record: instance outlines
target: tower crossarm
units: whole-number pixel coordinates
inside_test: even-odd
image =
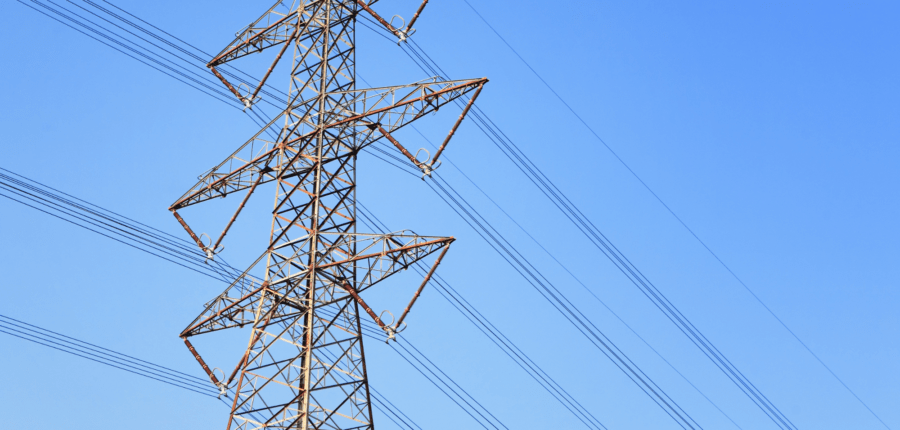
[[[277,141],[266,134],[284,114],[282,113],[222,162],[205,173],[193,187],[170,207],[175,210],[250,188],[262,176],[261,184],[268,183],[281,177],[301,175],[315,167],[308,147],[316,135],[315,129],[306,130],[298,136],[296,127],[293,133],[278,132],[288,137],[278,136]],[[359,150],[382,138],[369,125],[378,124],[390,131],[394,131],[430,113],[437,112],[440,107],[481,87],[487,82],[486,78],[453,81],[431,81],[399,86],[367,89],[337,93],[351,96],[340,99],[350,100],[340,106],[333,106],[333,114],[324,129],[343,129],[354,126],[357,136],[355,150]],[[348,108],[355,104],[362,107],[358,113]]]
[[[208,67],[215,67],[244,56],[259,52],[286,42],[290,39],[298,27],[305,27],[315,21],[316,12],[322,5],[324,1],[314,1],[310,2],[302,8],[297,8],[290,11],[283,11],[283,1],[280,0],[255,21],[236,33],[236,38],[207,64]],[[304,37],[313,37],[310,32]]]
[[[333,106],[334,114],[324,128],[364,127],[375,124],[380,125],[392,132],[430,113],[436,112],[444,105],[482,87],[488,82],[487,78],[447,81],[430,80],[407,85],[357,90],[338,93],[350,95],[342,106]],[[367,138],[358,144],[358,148],[365,147],[382,137],[373,134],[370,126]],[[360,110],[356,112],[347,107],[355,105]]]
[[[237,33],[237,38],[207,64],[213,74],[249,109],[257,100],[257,96],[289,47],[294,44],[310,44],[322,37],[326,29],[346,26],[347,22],[354,18],[354,14],[346,14],[338,19],[323,21],[320,11],[329,2],[322,0],[301,3],[289,12],[280,10],[284,7],[282,0],[277,3],[258,19]],[[242,94],[240,90],[242,84],[234,85],[218,71],[217,67],[229,62],[279,45],[283,46],[258,84],[254,88],[246,87],[246,94]]]
[[[202,313],[179,335],[183,337],[235,327],[242,327],[246,324],[253,322],[255,317],[252,306],[247,306],[251,301],[258,300],[262,292],[268,287],[269,283],[261,280],[250,274],[251,270],[263,260],[266,254],[265,253],[240,275],[220,294],[206,304]]]
[[[329,2],[322,0],[305,1],[305,5],[285,11],[284,0],[280,0],[255,21],[237,32],[234,40],[208,63],[208,67],[215,67],[228,62],[287,42],[294,36],[300,36],[299,42],[317,37],[327,25],[332,28],[345,26],[348,20],[355,19],[357,11],[346,15],[340,20],[330,20],[328,23],[321,21],[321,14],[316,13]],[[427,4],[427,0],[422,3],[406,28],[395,28],[370,7],[377,2],[356,0],[335,3],[335,4],[351,11],[351,5],[342,3],[355,3],[390,31],[403,39],[409,35],[413,24]]]
[[[282,140],[282,128],[280,123],[284,117],[284,111],[274,118],[260,130],[223,161],[205,172],[198,177],[199,181],[193,186],[171,206],[169,210],[177,210],[200,202],[219,197],[224,197],[230,193],[250,188],[262,173],[265,166],[272,164],[277,154],[278,143]],[[274,179],[274,173],[269,173],[266,182]]]
[[[345,299],[348,292],[339,286],[352,278],[352,271],[356,270],[358,279],[352,289],[360,293],[437,251],[449,246],[455,239],[451,237],[420,236],[408,231],[386,234],[342,233],[319,233],[319,241],[329,244],[326,249],[317,253],[315,269],[318,275],[330,280],[334,288],[322,288],[316,301],[322,307]],[[310,273],[310,268],[302,263],[304,259],[294,255],[282,255],[281,264],[270,267],[270,272],[274,274],[269,281],[262,282],[248,273],[263,257],[241,275],[222,293],[207,304],[202,312],[180,335],[186,337],[236,327],[240,327],[253,322],[262,306],[273,312],[276,319],[282,314],[305,310],[306,304],[294,297],[293,291]],[[265,255],[287,249],[303,249],[304,242],[310,238],[305,239],[274,249],[267,250]],[[346,255],[345,249],[357,249],[354,255]],[[264,294],[268,292],[270,299],[262,301]]]

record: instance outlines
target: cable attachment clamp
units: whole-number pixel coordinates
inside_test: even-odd
[[[222,396],[228,397],[227,392],[227,388],[225,384],[219,381],[216,385],[219,390],[219,393],[217,398],[221,399]],[[226,376],[223,370],[219,369],[220,368],[215,368],[212,370],[213,376],[217,370],[222,373],[222,379],[224,380]]]
[[[251,98],[253,97],[251,89],[248,84],[242,82],[237,85],[236,89],[239,95],[240,99],[244,106],[244,111],[249,108],[252,108],[253,105],[259,102],[262,98],[260,97]],[[242,86],[246,88],[247,96],[240,95]]]
[[[210,244],[203,247],[203,250],[206,254],[206,258],[204,262],[208,264],[209,261],[214,259],[214,256],[224,250],[224,245],[220,245],[217,249],[213,250],[212,247],[213,243],[211,237],[205,233],[201,233],[200,238],[201,242],[203,242],[203,237],[205,236]]]
[[[420,148],[416,153],[415,157],[415,162],[416,166],[420,168],[423,172],[422,180],[424,180],[426,176],[430,177],[432,172],[439,168],[442,162],[439,159],[435,165],[435,161],[431,161],[431,156],[429,151],[424,148]],[[419,161],[419,154],[424,151],[426,156],[424,161]]]
[[[395,317],[389,310],[385,310],[379,315],[379,319],[383,321],[384,319],[383,315],[386,313],[391,316],[391,323],[385,324],[382,328],[386,333],[387,337],[386,339],[386,343],[389,343],[390,340],[394,340],[396,343],[395,335],[399,333],[393,326]]]
[[[403,30],[404,26],[406,28],[405,21],[400,15],[395,15],[391,18],[390,25],[395,30],[395,34],[399,37],[398,44],[399,46],[401,42],[405,42],[407,38],[411,36],[415,33],[415,29],[409,29]],[[393,23],[398,19],[399,19],[402,24],[398,26]]]

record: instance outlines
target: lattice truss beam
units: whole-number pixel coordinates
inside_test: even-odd
[[[332,114],[329,122],[318,128],[308,114],[284,127],[280,125],[288,112],[302,111],[316,100],[305,101],[282,112],[225,160],[202,175],[200,180],[173,205],[173,209],[179,209],[214,198],[251,188],[258,180],[264,183],[307,173],[313,168],[312,155],[318,130],[323,129],[333,137],[342,132],[347,138],[341,148],[344,154],[355,154],[364,148],[387,136],[373,126],[379,126],[391,133],[428,114],[435,112],[442,106],[481,88],[488,80],[478,79],[436,82],[431,80],[407,85],[331,93],[346,102],[340,104],[334,103],[332,98],[327,99]],[[294,157],[279,157],[283,151],[291,153]],[[354,111],[351,107],[362,105],[361,113]],[[288,139],[285,135],[300,135]],[[269,135],[277,133],[274,139]]]
[[[261,256],[219,295],[212,299],[180,335],[192,353],[221,392],[235,391],[228,429],[374,429],[360,322],[360,306],[392,339],[454,240],[450,237],[421,236],[409,231],[378,235],[356,232],[356,162],[359,151],[384,138],[423,171],[423,180],[439,163],[439,157],[488,79],[449,81],[425,80],[407,85],[365,89],[355,87],[355,21],[359,13],[368,13],[402,41],[414,32],[412,26],[428,0],[424,0],[406,28],[394,28],[371,8],[376,1],[346,0],[293,1],[290,5],[282,0],[244,29],[208,66],[248,109],[254,109],[258,93],[288,51],[293,50],[289,97],[287,108],[222,162],[206,172],[169,209],[208,257],[215,260],[220,244],[259,185],[273,184],[276,191],[269,244]],[[390,327],[363,301],[362,294],[378,283],[435,253],[439,255],[399,319]],[[391,133],[461,97],[469,100],[433,158],[418,161]],[[228,377],[214,375],[188,338],[199,335],[239,327],[251,327],[249,346]],[[178,213],[180,209],[240,192],[245,194],[217,240],[205,243]],[[278,52],[257,87],[232,86],[216,69],[220,65],[273,48]]]
[[[354,291],[361,293],[381,281],[419,261],[453,242],[452,238],[422,236],[406,231],[384,235],[320,233],[331,252],[320,255],[316,263],[318,274],[326,279],[324,288],[317,292],[316,300],[320,306],[347,299],[350,295],[341,287],[355,270],[359,278]],[[233,327],[242,327],[253,322],[261,306],[260,299],[264,291],[281,298],[294,306],[307,308],[304,296],[296,297],[296,289],[311,268],[297,258],[299,250],[290,255],[280,255],[277,271],[282,277],[265,282],[250,274],[251,270],[267,256],[268,252],[230,284],[225,291],[207,304],[203,312],[181,333],[185,336],[192,336]],[[346,255],[343,249],[356,246],[357,255]],[[285,246],[275,250],[273,254],[291,247]]]

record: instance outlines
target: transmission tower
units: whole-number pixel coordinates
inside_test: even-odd
[[[274,183],[276,193],[268,248],[222,293],[213,299],[180,336],[222,394],[233,398],[227,429],[374,429],[360,319],[360,307],[393,339],[411,308],[454,239],[450,237],[419,236],[408,230],[384,235],[358,233],[356,219],[356,164],[359,151],[385,138],[427,176],[438,166],[440,155],[488,79],[440,81],[435,78],[407,85],[366,89],[356,89],[355,54],[355,24],[360,14],[367,14],[403,42],[414,31],[412,26],[428,1],[422,3],[408,25],[395,27],[371,8],[376,1],[322,0],[279,2],[237,34],[237,38],[207,65],[248,110],[254,108],[267,81],[288,50],[293,51],[287,107],[229,157],[202,175],[199,182],[169,208],[207,257],[207,263],[214,264],[225,236],[254,192],[263,184]],[[387,324],[363,301],[362,294],[374,285],[437,251],[439,256],[396,323]],[[442,106],[468,94],[468,102],[434,156],[421,161],[398,142],[392,133]],[[230,375],[212,371],[188,339],[194,335],[250,326],[249,344]],[[196,235],[177,211],[186,207],[244,191],[245,195],[216,241]],[[278,53],[257,86],[230,83],[218,69],[221,65],[274,47]]]

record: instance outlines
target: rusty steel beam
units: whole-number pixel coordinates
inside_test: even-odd
[[[405,33],[409,34],[410,31],[423,10],[428,2],[428,0],[424,0],[413,16],[406,28]]]
[[[188,233],[190,236],[200,248],[202,251],[206,252],[207,247],[203,244],[201,239],[197,236],[184,220],[177,212],[175,209],[170,209],[176,219]]]
[[[182,332],[180,336],[186,338],[190,336],[190,332],[199,327],[205,324],[214,318],[220,317],[224,312],[234,307],[240,306],[243,301],[259,293],[268,286],[268,281],[265,281],[256,289],[218,311],[217,313],[193,325]]]
[[[283,55],[286,51],[291,45],[290,42],[296,38],[299,33],[300,29],[299,25],[298,25],[291,37],[284,43],[284,45],[277,55],[273,62],[261,80],[256,89],[253,93],[249,98],[250,101],[254,100],[258,94],[265,84],[275,67],[280,61]]]
[[[258,170],[267,167],[283,148],[289,147],[301,151],[301,156],[294,157],[286,166],[297,168],[294,164],[301,158],[309,158],[309,154],[302,154],[303,149],[310,145],[315,137],[315,132],[311,131],[290,138],[261,154],[255,153],[250,157],[241,158],[236,155],[217,166],[190,191],[170,207],[180,209],[210,198],[223,197],[227,191],[238,191],[247,188],[229,183],[240,182],[243,176],[254,174]],[[419,102],[430,102],[437,99],[437,104],[441,104],[441,97],[448,96],[444,103],[477,88],[479,84],[486,83],[487,79],[477,79],[450,86],[423,96],[401,101],[381,108],[373,109],[343,120],[327,124],[324,128],[336,128],[349,124],[370,125],[378,122],[378,117],[388,115],[398,109],[410,109],[409,105]],[[217,171],[220,166],[232,166],[235,161],[240,161],[240,167],[224,172]],[[415,114],[416,119],[425,113],[438,111],[430,105]],[[422,88],[426,88],[430,85],[449,85],[459,81],[418,85]],[[411,86],[397,86],[379,90],[390,90],[406,88]],[[373,142],[370,138],[356,149],[359,149]],[[204,194],[212,194],[212,190],[219,193],[204,198]],[[393,130],[405,124],[392,124]],[[364,94],[369,90],[357,91]],[[375,117],[373,121],[366,117]],[[305,166],[307,170],[314,166]],[[249,183],[249,178],[243,178]],[[450,94],[456,91],[456,95]]]
[[[386,130],[379,124],[376,129],[383,135],[405,156],[415,165],[418,167],[421,163],[417,161],[415,157],[401,144]]]
[[[191,343],[187,338],[183,338],[184,343],[195,358],[210,378],[213,384],[218,387],[222,385],[220,381],[216,377],[199,354],[195,349]]]
[[[349,123],[359,121],[367,117],[399,107],[417,102],[435,98],[446,93],[454,91],[460,91],[471,86],[480,86],[488,82],[487,78],[480,79],[440,90],[431,94],[413,99],[404,101],[387,107],[381,108],[350,117],[343,120],[328,124],[326,128],[332,128]]]
[[[419,288],[415,292],[410,302],[395,324],[394,329],[396,331],[400,329],[401,325],[422,292],[434,273],[446,253],[449,249],[449,245],[446,245],[425,277]]]
[[[453,237],[449,238],[429,241],[413,245],[404,246],[380,253],[374,253],[363,255],[355,256],[346,260],[338,261],[318,266],[319,269],[328,268],[333,266],[345,264],[371,258],[384,257],[388,255],[400,253],[421,247],[437,244],[448,244],[455,240]]]
[[[341,287],[347,291],[353,298],[370,316],[374,320],[378,326],[390,334],[391,328],[385,324],[383,322],[374,312],[355,290],[354,288],[347,283],[340,283]]]
[[[231,385],[232,382],[240,369],[245,365],[249,355],[250,350],[246,350],[244,354],[239,362],[227,380],[224,384],[226,387]],[[251,344],[256,343],[261,335],[258,330],[254,335],[253,341],[251,339]],[[266,319],[266,325],[270,322],[272,314],[270,312]]]
[[[233,224],[236,220],[249,199],[252,195],[256,188],[262,180],[264,178],[264,174],[261,172],[257,180],[250,189],[244,199],[242,200],[237,209],[216,241],[211,247],[211,249],[214,253],[219,246]]]
[[[222,59],[228,55],[247,45],[251,45],[254,40],[259,39],[266,35],[269,30],[276,28],[282,23],[292,16],[290,14],[285,16],[250,38],[243,42],[234,46],[230,49],[211,60],[207,65],[209,67],[222,64]]]
[[[467,114],[473,104],[482,90],[487,81],[485,78],[485,81],[479,85],[473,96],[469,100],[457,120],[454,124],[447,136],[438,149],[431,161],[431,166],[434,166],[434,164],[438,159],[455,133],[457,129]]]
[[[250,106],[248,100],[242,96],[238,90],[234,87],[231,84],[214,66],[209,66],[210,69],[215,76],[220,79],[229,90],[246,106]]]
[[[405,35],[406,34],[395,28],[389,23],[382,18],[379,14],[369,7],[363,0],[358,0],[355,2],[359,5],[381,24],[385,27],[392,33],[402,40],[405,39]]]

